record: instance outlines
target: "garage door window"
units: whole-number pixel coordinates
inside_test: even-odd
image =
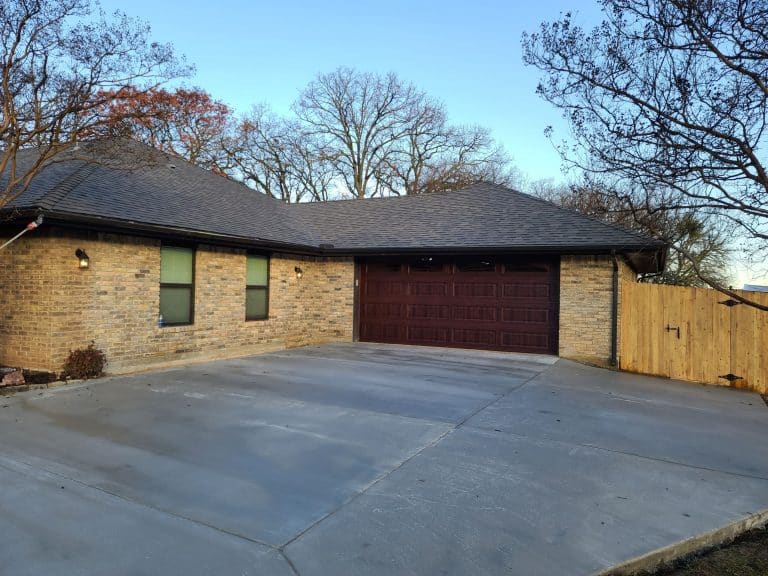
[[[410,263],[409,268],[409,272],[443,272],[445,267],[445,263],[443,260],[433,257],[422,257]]]
[[[161,246],[160,296],[160,312],[165,326],[193,324],[194,287],[194,250],[191,248],[171,246]]]
[[[268,318],[268,293],[269,261],[266,256],[256,255],[248,255],[246,265],[246,320],[262,320]]]
[[[459,272],[495,272],[495,262],[490,259],[474,259],[470,260],[462,260],[457,262],[457,268]]]

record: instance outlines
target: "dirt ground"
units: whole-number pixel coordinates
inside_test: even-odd
[[[702,555],[680,562],[674,566],[663,569],[652,574],[644,573],[644,576],[768,576],[768,527],[750,531],[739,538],[731,544]]]

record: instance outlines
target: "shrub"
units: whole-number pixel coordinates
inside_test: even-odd
[[[75,350],[70,352],[64,366],[61,378],[86,379],[98,377],[102,375],[107,362],[104,352],[94,346],[94,342],[91,342],[88,347]]]

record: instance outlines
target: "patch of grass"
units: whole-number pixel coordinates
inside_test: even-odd
[[[732,543],[700,555],[695,556],[679,561],[672,566],[664,568],[651,574],[642,573],[647,576],[768,576],[768,526],[749,531],[738,538]]]

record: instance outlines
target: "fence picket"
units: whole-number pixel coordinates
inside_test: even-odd
[[[731,307],[721,304],[727,297],[713,290],[707,289],[624,282],[622,286],[622,301],[620,333],[620,366],[622,370],[710,384],[731,385],[722,376],[732,373],[742,377],[732,384],[768,394],[768,313],[743,304]],[[768,305],[768,293],[738,292],[747,297]]]

